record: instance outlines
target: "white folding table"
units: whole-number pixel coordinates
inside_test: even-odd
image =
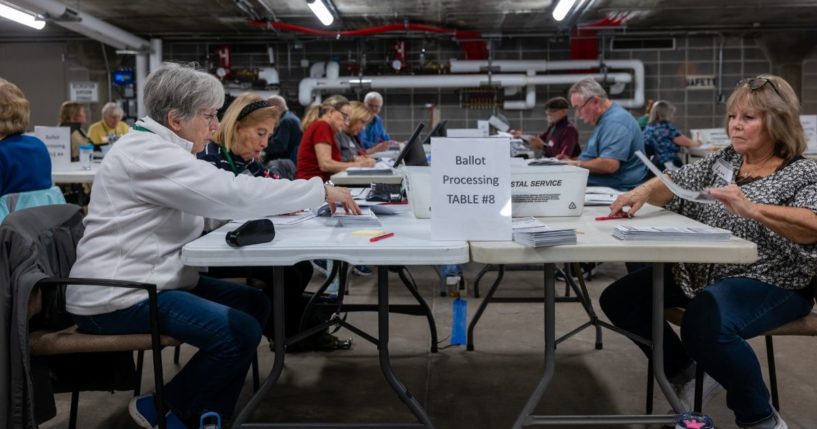
[[[91,170],[83,169],[80,162],[75,162],[70,164],[67,168],[52,168],[52,180],[55,184],[64,183],[92,183],[100,164],[99,162],[91,162]]]
[[[388,265],[425,265],[468,263],[468,243],[464,241],[432,241],[430,219],[415,219],[409,212],[397,215],[381,216],[382,227],[374,228],[370,227],[356,228],[327,226],[327,218],[316,218],[294,226],[278,227],[273,242],[232,249],[225,241],[225,234],[239,224],[228,224],[184,246],[182,256],[183,263],[193,266],[274,266],[273,315],[274,319],[275,361],[268,378],[235,420],[234,427],[289,427],[293,425],[270,423],[245,423],[265,395],[278,379],[283,368],[285,345],[283,307],[283,267],[305,260],[323,259],[338,260],[352,264],[377,266],[378,296],[378,335],[377,342],[380,366],[384,376],[391,387],[419,421],[407,423],[343,423],[336,426],[368,428],[375,427],[434,427],[424,409],[396,376],[391,367],[388,350],[389,332]],[[361,229],[379,229],[396,234],[392,237],[375,242],[369,242],[370,236],[354,235],[354,231]],[[300,427],[329,427],[322,423],[296,425]]]
[[[577,233],[577,245],[532,248],[510,241],[470,242],[471,261],[487,264],[545,264],[545,367],[544,374],[528,400],[513,428],[535,425],[626,424],[651,424],[674,423],[674,415],[640,415],[546,416],[534,415],[533,411],[542,397],[555,371],[555,315],[554,264],[574,262],[653,262],[652,358],[655,376],[659,386],[676,412],[683,412],[681,403],[664,374],[663,361],[663,341],[664,299],[663,273],[665,263],[687,262],[692,263],[725,263],[744,264],[754,262],[757,258],[756,244],[734,237],[728,241],[706,242],[676,241],[621,241],[611,236],[614,228],[618,224],[645,225],[701,226],[698,222],[672,212],[646,204],[633,219],[596,221],[595,218],[609,214],[608,207],[585,207],[581,217],[540,218],[544,223],[554,228],[575,228]],[[469,338],[474,334],[469,326]],[[482,306],[476,313],[481,314]]]

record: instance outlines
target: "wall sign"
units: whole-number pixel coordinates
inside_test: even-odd
[[[432,224],[432,240],[511,240],[510,140],[506,138],[434,138],[432,145],[432,186],[431,190]]]
[[[75,81],[69,83],[69,92],[70,100],[73,101],[83,103],[95,103],[99,101],[98,90],[98,83],[94,82],[85,82]]]

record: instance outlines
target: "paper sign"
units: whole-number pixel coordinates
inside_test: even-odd
[[[488,120],[478,120],[477,123],[477,128],[482,131],[482,136],[486,137],[490,135],[490,125]]]
[[[94,82],[84,82],[74,81],[69,83],[69,92],[70,100],[73,101],[83,103],[95,103],[99,101],[98,92],[98,83]]]
[[[35,126],[34,133],[39,139],[43,141],[48,149],[51,160],[53,170],[60,169],[66,169],[70,167],[71,159],[71,152],[70,131],[70,127],[57,127]]]
[[[431,185],[432,239],[437,240],[511,240],[511,202],[509,138],[437,138],[432,146],[432,181]]]
[[[691,129],[691,135],[693,140],[698,140],[702,141],[704,146],[724,147],[729,145],[731,141],[724,128],[711,128],[709,129]]]
[[[811,154],[817,154],[817,115],[801,115],[800,120],[804,130],[806,138],[807,146],[806,153]]]

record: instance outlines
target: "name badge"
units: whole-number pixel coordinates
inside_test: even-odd
[[[722,159],[718,159],[713,165],[713,169],[716,175],[722,179],[728,184],[732,184],[733,174],[733,168],[731,164],[727,162]]]

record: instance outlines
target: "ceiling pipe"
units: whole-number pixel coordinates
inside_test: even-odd
[[[541,72],[585,70],[595,70],[604,67],[608,69],[631,69],[635,86],[632,99],[618,99],[614,101],[626,108],[636,108],[644,106],[645,77],[643,61],[639,60],[606,60],[602,62],[595,60],[574,60],[554,61],[536,60],[532,61],[522,60],[496,60],[491,62],[491,66],[502,72],[526,72],[530,71]],[[461,60],[451,59],[450,64],[451,73],[477,73],[488,67],[488,61],[482,60]]]
[[[75,17],[79,20],[63,21],[54,19],[53,22],[65,28],[119,49],[130,49],[142,51],[148,51],[151,44],[147,41],[88,14],[70,9],[60,2],[53,0],[14,0],[14,3],[32,11],[51,18],[58,18],[67,13]]]
[[[453,75],[390,76],[351,76],[339,77],[335,80],[326,78],[304,78],[299,85],[299,101],[304,107],[313,103],[316,95],[326,91],[346,91],[354,88],[369,89],[389,89],[424,88],[428,89],[445,88],[475,88],[485,85],[488,80],[488,74]],[[539,75],[530,76],[522,74],[495,74],[491,76],[492,84],[501,87],[528,87],[528,97],[533,97],[532,101],[535,106],[535,93],[531,96],[532,87],[536,85],[571,84],[585,78],[592,78],[598,80],[604,80],[606,75],[607,82],[627,84],[631,82],[633,78],[630,74],[625,73],[591,74]],[[511,109],[517,104],[513,102],[505,102]],[[526,98],[525,105],[531,100]]]

